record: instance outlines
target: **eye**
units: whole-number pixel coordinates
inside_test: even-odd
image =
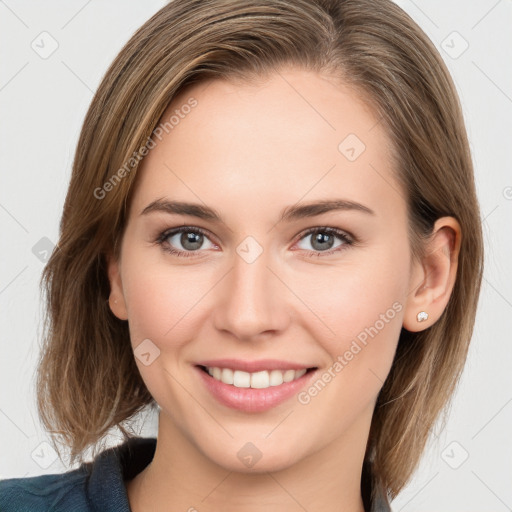
[[[160,235],[156,241],[165,251],[179,256],[190,257],[195,255],[201,248],[206,249],[211,248],[216,246],[209,240],[205,231],[197,227],[183,226],[175,229],[165,231]],[[210,245],[206,247],[202,247],[205,241],[208,241]],[[174,248],[178,245],[178,249]],[[183,250],[180,249],[180,244]]]
[[[301,236],[300,240],[306,240],[309,236],[311,240],[308,244],[313,248],[303,247],[298,248],[313,252],[312,256],[318,257],[331,254],[345,249],[354,243],[351,237],[339,229],[327,227],[316,227],[308,230]],[[335,245],[335,239],[341,240],[339,244]]]
[[[155,242],[161,246],[163,250],[180,257],[190,257],[197,256],[201,249],[210,249],[218,246],[211,242],[205,230],[197,227],[186,226],[182,226],[161,233]],[[303,247],[298,248],[308,251],[311,256],[319,257],[332,254],[345,249],[349,246],[354,244],[352,237],[339,229],[327,227],[317,227],[311,228],[301,235],[299,241],[306,240],[309,236],[311,240],[308,244],[313,248]],[[335,239],[340,242],[336,245]],[[207,246],[203,247],[206,240]]]

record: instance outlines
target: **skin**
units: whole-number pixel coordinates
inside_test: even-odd
[[[412,260],[408,239],[405,195],[392,175],[387,137],[378,120],[353,90],[328,77],[290,67],[254,84],[215,80],[194,85],[175,98],[164,117],[193,97],[199,102],[143,160],[122,241],[120,261],[109,258],[110,304],[116,317],[129,321],[132,347],[149,338],[161,353],[148,367],[135,358],[146,385],[160,407],[157,449],[152,463],[127,484],[130,505],[135,512],[150,510],[247,511],[288,511],[310,510],[364,512],[360,489],[361,470],[375,402],[390,369],[402,326],[413,332],[428,328],[439,318],[447,304],[455,280],[461,226],[448,216],[437,220],[427,255],[422,262]],[[248,360],[281,359],[318,367],[320,377],[366,327],[371,326],[397,302],[401,308],[308,405],[299,403],[296,396],[264,413],[249,413],[233,410],[215,401],[192,366],[201,360],[228,357]],[[374,215],[354,210],[326,212],[315,217],[277,223],[282,209],[297,203],[339,198],[355,201],[373,209]],[[191,257],[172,255],[154,242],[162,231],[182,225],[203,228],[209,234]],[[190,216],[156,212],[140,215],[148,203],[161,198],[205,204],[219,211],[223,224]],[[335,227],[354,236],[357,242],[325,256],[306,232],[307,228]],[[349,133],[356,134],[367,149],[352,163],[337,148]],[[254,262],[248,263],[236,251],[247,236],[253,237],[264,250]],[[243,465],[236,453],[248,442],[255,444],[263,456],[251,469]],[[166,239],[176,250],[186,251],[178,235]],[[428,311],[428,321],[417,323],[417,312]],[[337,238],[323,250],[339,248],[344,242]]]

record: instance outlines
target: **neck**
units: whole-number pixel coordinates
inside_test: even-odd
[[[155,455],[152,462],[132,480],[126,483],[131,510],[137,512],[168,510],[181,510],[191,512],[212,512],[221,510],[225,512],[269,512],[283,512],[311,510],[321,510],[325,512],[364,512],[361,494],[361,473],[367,437],[360,435],[368,432],[369,422],[365,431],[359,423],[352,428],[354,435],[350,432],[293,465],[280,470],[244,473],[228,470],[216,464],[202,453],[181,432],[167,415],[161,412]]]

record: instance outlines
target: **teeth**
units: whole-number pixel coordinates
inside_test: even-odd
[[[290,382],[301,377],[306,373],[307,369],[280,371],[282,370],[262,371],[251,373],[243,371],[226,368],[213,367],[208,367],[207,371],[213,378],[226,384],[241,388],[245,388],[264,389],[273,386],[278,386],[284,383]]]
[[[284,382],[283,377],[283,372],[279,370],[272,370],[269,375],[270,386],[275,386],[280,385]]]
[[[283,376],[283,380],[285,383],[294,380],[295,375],[295,371],[293,370],[286,370]]]
[[[236,387],[242,388],[246,388],[250,387],[251,381],[251,374],[241,371],[234,371],[233,378],[233,385]],[[215,371],[214,374],[215,376]],[[217,379],[220,380],[222,379]]]
[[[251,388],[263,389],[270,387],[270,379],[268,371],[259,371],[261,372],[252,373],[250,379],[251,384]]]
[[[224,383],[233,385],[234,381],[234,371],[230,369],[226,368],[221,370],[221,377],[220,377],[216,380],[222,380]]]

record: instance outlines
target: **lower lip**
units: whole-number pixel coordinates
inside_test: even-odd
[[[215,379],[199,367],[195,367],[209,391],[222,405],[245,412],[262,412],[270,409],[286,401],[300,391],[312,377],[316,370],[309,371],[301,377],[293,381],[276,386],[272,386],[263,389],[243,388],[239,388],[222,382]]]

